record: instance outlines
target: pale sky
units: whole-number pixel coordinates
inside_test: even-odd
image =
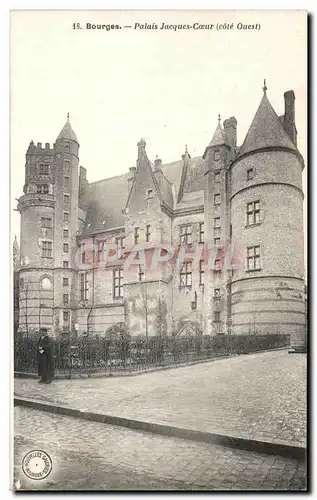
[[[166,163],[180,159],[186,144],[192,157],[202,155],[216,128],[218,112],[223,120],[234,115],[238,123],[238,145],[242,142],[262,97],[263,78],[267,81],[268,97],[278,115],[284,113],[284,91],[293,89],[296,96],[296,122],[298,133],[298,147],[306,162],[307,117],[306,112],[307,58],[306,11],[57,11],[15,11],[11,15],[11,195],[12,200],[11,227],[12,238],[20,233],[20,214],[12,210],[18,205],[15,199],[23,194],[25,153],[30,141],[52,144],[66,121],[67,111],[80,143],[80,164],[87,168],[87,179],[93,181],[125,173],[136,161],[138,139],[146,137],[148,157],[153,161],[156,154]],[[133,30],[134,25],[138,23],[175,24],[214,24],[213,30]],[[85,30],[86,23],[132,25],[132,29],[110,30]],[[260,30],[236,30],[237,22],[250,25],[260,23]],[[234,30],[217,31],[216,24],[234,22]],[[306,196],[307,165],[303,175],[303,188]],[[73,22],[81,23],[83,30],[72,30]],[[306,230],[306,200],[304,206],[305,234]]]

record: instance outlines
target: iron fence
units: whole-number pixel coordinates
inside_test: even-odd
[[[142,336],[134,337],[124,334],[105,336],[90,335],[77,338],[60,338],[52,340],[53,348],[54,370],[55,374],[92,373],[129,372],[137,371],[160,366],[169,366],[228,355],[249,353],[279,347],[290,346],[290,336],[285,334],[275,335],[241,335],[211,336],[199,335],[188,337],[167,336],[163,337],[146,337]],[[14,372],[31,373],[37,374],[37,338],[15,338],[14,349]]]

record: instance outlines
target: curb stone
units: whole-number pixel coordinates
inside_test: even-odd
[[[196,430],[138,420],[82,410],[61,405],[22,397],[18,395],[14,395],[14,406],[23,406],[39,410],[80,419],[129,428],[157,434],[189,440],[216,444],[228,447],[235,448],[262,453],[306,460],[307,448],[278,442],[272,442],[261,440],[249,439],[209,432],[200,431]]]

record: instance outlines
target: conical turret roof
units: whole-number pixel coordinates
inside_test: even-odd
[[[14,270],[18,270],[19,264],[19,260],[20,250],[16,235],[13,243],[13,264]]]
[[[208,147],[224,145],[224,144],[229,145],[228,140],[226,136],[225,132],[221,126],[220,121],[219,121],[215,131],[212,139]]]
[[[208,150],[212,147],[224,145],[230,146],[225,132],[221,126],[220,119],[220,115],[218,115],[218,123],[211,141],[208,146],[207,146],[203,155],[203,159],[205,159]]]
[[[15,251],[19,251],[19,246],[16,234],[14,240],[13,244],[13,248]]]
[[[69,115],[67,118],[67,121],[61,131],[57,138],[57,140],[60,139],[65,139],[72,140],[78,143],[79,145],[79,142],[75,133],[71,126],[69,119]]]
[[[253,120],[238,154],[238,157],[257,150],[269,147],[282,147],[297,151],[296,147],[284,129],[282,124],[267,97],[266,92],[265,91]]]

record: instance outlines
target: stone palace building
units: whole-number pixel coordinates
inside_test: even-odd
[[[233,116],[221,123],[220,116],[213,136],[200,157],[191,158],[187,148],[179,160],[165,165],[157,156],[153,164],[147,155],[145,141],[140,139],[136,165],[125,174],[89,183],[86,177],[86,169],[79,165],[79,141],[68,119],[53,145],[30,142],[26,153],[25,184],[17,205],[21,216],[20,249],[15,248],[15,269],[18,276],[19,332],[37,333],[41,327],[54,336],[69,332],[103,334],[111,329],[125,327],[133,335],[180,334],[187,332],[211,334],[272,333],[290,333],[293,341],[300,342],[305,335],[303,206],[302,173],[305,164],[297,146],[297,132],[295,124],[295,96],[293,90],[284,93],[284,115],[278,116],[269,101],[265,84],[262,98],[242,145],[237,146],[237,121]],[[185,248],[186,257],[182,265],[177,266],[175,256],[167,263],[150,267],[147,259],[159,245],[169,245],[178,256]],[[144,249],[145,259],[125,269],[124,264],[137,244]],[[109,243],[122,248],[121,256],[107,261],[105,254],[110,256]],[[197,262],[187,257],[201,249],[202,253]],[[214,265],[206,267],[206,248],[211,249],[208,258]]]

